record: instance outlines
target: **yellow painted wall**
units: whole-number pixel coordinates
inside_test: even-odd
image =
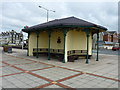
[[[82,31],[80,31],[72,30],[68,32],[67,35],[67,51],[72,50],[87,50],[87,45],[86,42],[87,44],[86,38],[87,40],[86,35],[86,33]],[[89,42],[89,55],[93,54],[91,53],[92,49],[92,38],[90,33]]]
[[[63,49],[64,41],[64,39],[63,32],[57,31],[55,31],[51,33],[51,46],[50,44],[51,48],[52,49]],[[57,40],[59,36],[61,40],[61,44],[60,42],[58,45]]]
[[[36,33],[32,32],[31,34],[30,32],[29,41],[29,56],[33,56],[33,48],[36,48],[37,44],[37,37]]]
[[[87,50],[86,41],[86,33],[82,31],[80,31],[72,30],[68,32],[66,36],[67,47],[67,51],[72,50]],[[64,47],[64,37],[63,32],[57,31],[55,31],[51,33],[51,43],[50,48],[53,49],[63,49]],[[36,48],[37,46],[37,37],[36,33],[32,32],[31,34],[30,32],[29,43],[29,56],[33,56],[33,48]],[[39,37],[38,41],[39,39],[38,47],[41,48],[48,48],[48,33],[46,32],[41,32],[39,36]],[[92,37],[90,33],[89,42],[89,55],[92,55]],[[58,45],[57,40],[59,36],[61,40],[61,44],[60,42]]]
[[[38,42],[39,40],[38,44],[38,48],[48,48],[48,33],[46,32],[41,32],[39,35],[39,37]],[[36,48],[37,46],[37,37],[36,33],[32,32],[31,34],[30,32],[29,43],[30,41],[29,46],[29,56],[33,56],[33,48]]]
[[[41,32],[39,36],[39,39],[38,48],[48,48],[48,33],[46,32]]]

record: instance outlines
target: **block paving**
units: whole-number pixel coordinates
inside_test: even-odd
[[[84,60],[74,62],[63,63],[58,61],[52,60],[48,61],[47,58],[45,61],[45,57],[37,59],[34,57],[31,58],[21,54],[22,51],[17,51],[20,53],[7,54],[9,53],[1,53],[2,55],[2,60],[0,63],[0,71],[2,71],[1,75],[0,76],[0,81],[2,81],[1,85],[0,83],[0,88],[28,88],[32,90],[32,89],[39,88],[80,88],[118,88],[118,84],[120,81],[118,77],[119,76],[117,70],[117,61],[114,62],[110,61],[99,61],[97,64],[98,65],[103,64],[103,66],[102,67],[98,66],[96,67],[96,61],[92,62],[92,61],[87,65],[82,61]],[[107,66],[104,64],[102,63],[108,63]],[[103,57],[104,55],[100,56]],[[25,54],[25,53],[26,52],[22,53]],[[107,72],[108,70],[109,72],[109,73]]]

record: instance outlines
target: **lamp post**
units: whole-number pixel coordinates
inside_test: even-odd
[[[22,49],[24,49],[24,36],[21,30],[21,37],[22,41],[21,39],[22,43]]]
[[[13,45],[14,41],[13,43],[14,38],[13,40],[14,30],[12,30],[11,33],[12,41],[11,41]]]
[[[47,9],[41,6],[38,7],[41,8],[47,11],[47,21],[48,23],[49,11],[54,12],[55,12],[55,11]]]

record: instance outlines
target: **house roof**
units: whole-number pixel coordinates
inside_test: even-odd
[[[115,44],[115,42],[111,42],[105,41],[105,44]]]
[[[46,28],[57,27],[55,26],[62,27],[66,27],[64,26],[71,27],[71,26],[78,27],[94,27],[99,28],[105,30],[106,30],[108,29],[99,25],[97,25],[87,21],[74,17],[67,17],[69,18],[57,19],[53,20],[48,22],[36,25],[22,30],[25,32],[34,31],[34,30],[38,30]]]
[[[108,31],[108,33],[110,33],[112,35],[117,32],[115,31]]]
[[[110,34],[107,32],[103,32],[104,35]]]
[[[107,31],[102,33],[104,33],[104,35],[108,34],[113,35],[113,34],[118,32],[115,31]]]

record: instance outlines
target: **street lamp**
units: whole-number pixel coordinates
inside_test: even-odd
[[[47,21],[48,23],[48,19],[49,11],[54,12],[55,12],[55,11],[47,9],[41,6],[38,7],[41,8],[47,11]]]
[[[12,41],[12,45],[14,42],[14,38],[13,40],[14,36],[13,38],[14,34],[14,30],[12,30],[11,33]]]

